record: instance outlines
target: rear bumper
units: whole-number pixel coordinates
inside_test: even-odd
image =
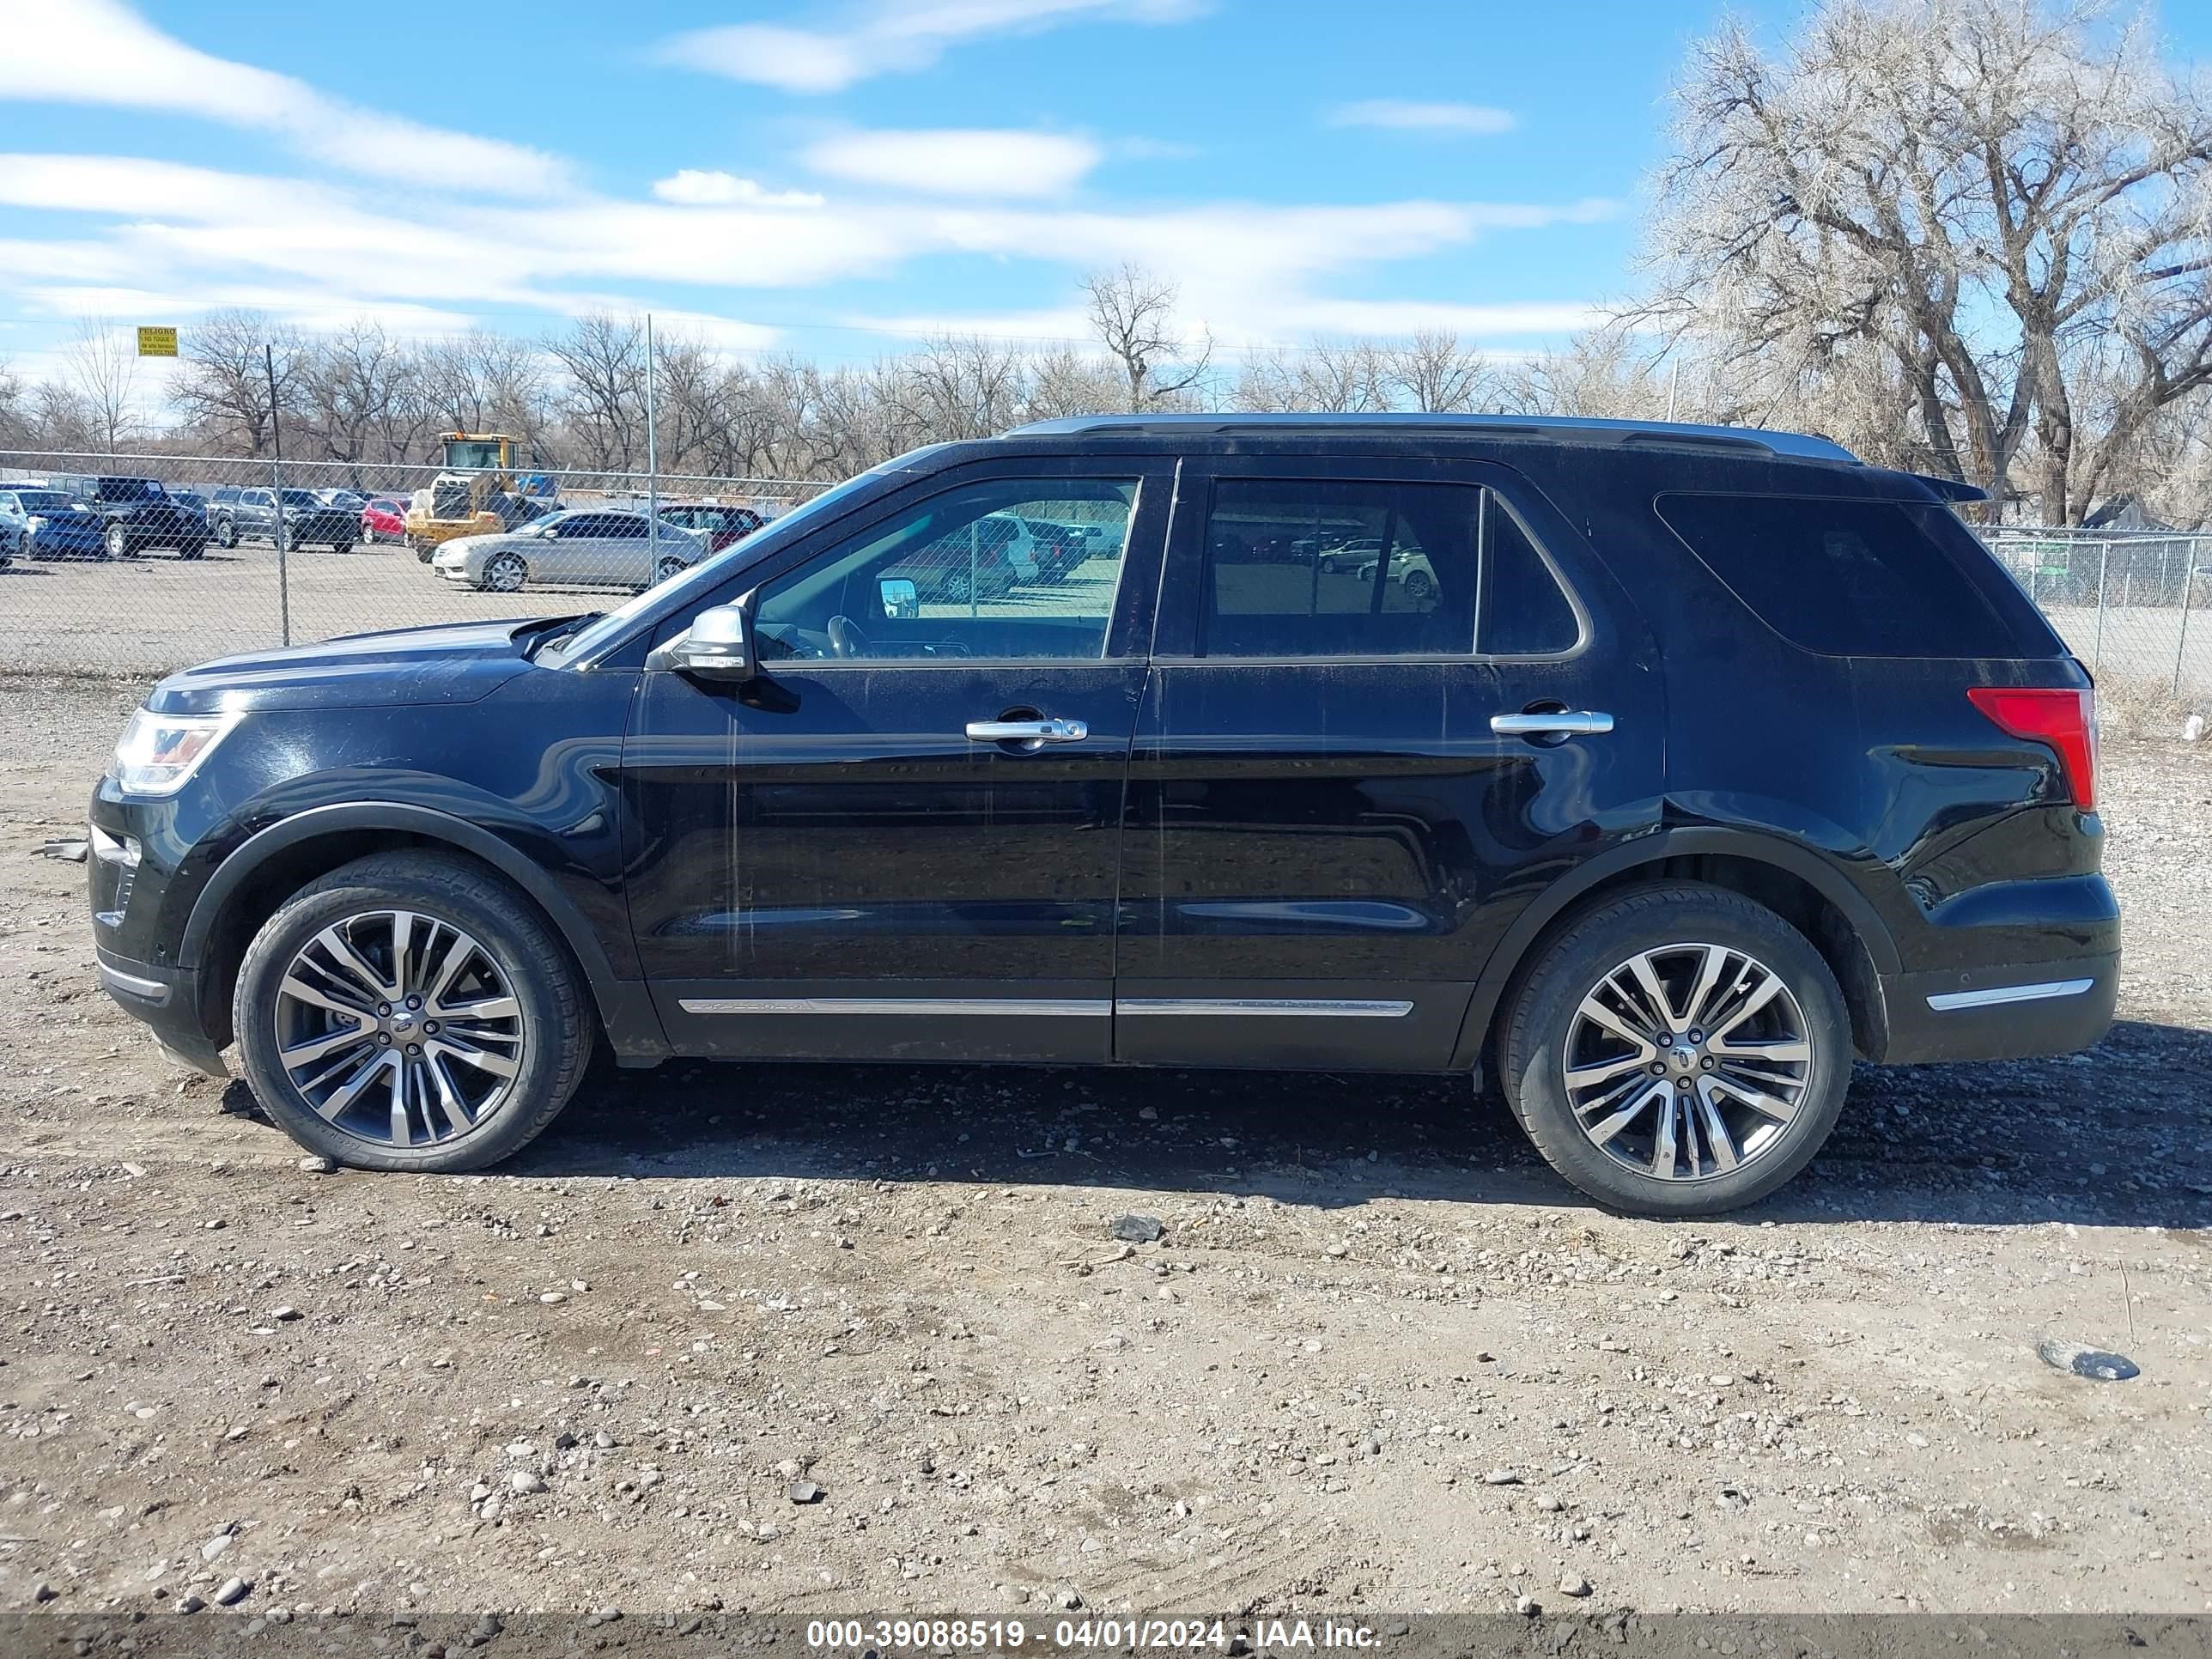
[[[2023,1058],[2072,1053],[2100,1041],[2112,1022],[2116,1004],[2120,952],[2116,949],[2095,955],[2042,961],[2016,966],[1888,975],[1881,979],[1888,1030],[1883,1063],[1913,1063]]]
[[[191,969],[135,962],[102,948],[96,951],[96,973],[102,986],[121,1007],[149,1025],[160,1047],[176,1061],[221,1079],[231,1075],[218,1050],[202,1027],[198,975]]]

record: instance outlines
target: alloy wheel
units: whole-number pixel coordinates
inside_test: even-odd
[[[1741,949],[1688,941],[1639,952],[1601,977],[1577,1005],[1565,1040],[1564,1079],[1575,1118],[1591,1143],[1619,1164],[1659,1180],[1696,1181],[1728,1174],[1772,1151],[1812,1091],[1816,1057],[1805,1015],[1791,989],[1774,970]]]
[[[334,1128],[380,1147],[406,1149],[452,1139],[477,1129],[504,1106],[532,1043],[532,1032],[505,972],[478,941],[451,923],[418,911],[386,908],[348,916],[322,929],[295,953],[278,987],[273,1016],[279,1062],[302,1099]]]
[[[523,586],[526,575],[526,568],[520,558],[511,554],[502,554],[494,558],[485,569],[485,585],[495,592],[516,592]]]

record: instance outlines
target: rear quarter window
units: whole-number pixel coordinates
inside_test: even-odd
[[[2046,628],[2031,632],[2008,618],[1987,586],[2007,579],[1972,534],[1946,507],[1931,504],[1806,496],[1669,493],[1654,503],[1662,521],[1771,629],[1803,649],[1830,655],[1905,658],[2008,658],[2063,654],[2063,648]]]

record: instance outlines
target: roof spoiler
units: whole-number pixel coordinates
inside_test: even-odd
[[[1989,492],[1977,486],[1960,481],[1933,475],[1914,473],[1909,475],[1946,501],[1954,503],[1984,501],[1990,499]]]

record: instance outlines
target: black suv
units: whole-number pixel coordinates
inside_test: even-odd
[[[109,558],[135,557],[154,548],[169,548],[182,560],[202,558],[208,538],[207,520],[203,508],[170,496],[158,480],[112,475],[54,480],[52,487],[65,489],[100,518],[102,544]]]
[[[1862,464],[1826,440],[1739,430],[1498,417],[1073,419],[921,451],[860,476],[606,614],[421,628],[230,659],[165,679],[131,722],[91,804],[91,894],[100,977],[176,1056],[220,1073],[228,1043],[267,1110],[308,1148],[373,1169],[463,1170],[513,1153],[553,1120],[602,1037],[625,1066],[684,1056],[1287,1067],[1492,1076],[1544,1156],[1584,1192],[1632,1212],[1706,1214],[1765,1194],[1811,1159],[1841,1111],[1851,1064],[2033,1055],[2094,1043],[2114,1009],[2119,918],[2100,865],[2090,678],[1949,507],[1970,490]],[[1104,526],[1096,553],[1057,584],[924,594],[902,569],[1005,516]]]

